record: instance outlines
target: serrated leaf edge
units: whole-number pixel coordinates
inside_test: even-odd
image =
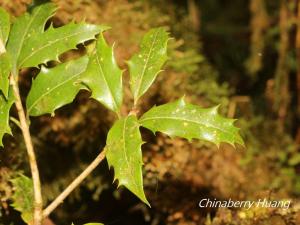
[[[158,27],[155,33],[155,37],[154,37],[148,54],[142,71],[141,77],[138,84],[137,90],[133,91],[134,97],[134,103],[136,104],[138,100],[144,93],[140,93],[141,85],[142,85],[142,81],[146,71],[147,66],[151,57],[152,52],[154,47],[154,43],[156,42],[159,31]],[[151,85],[156,78],[159,73],[163,71],[164,70],[159,70],[155,75],[151,83]],[[165,47],[170,39],[171,38],[168,38],[165,43]],[[131,64],[131,60],[127,61],[128,66],[129,65]]]
[[[52,41],[41,47],[36,49],[33,49],[31,53],[27,56],[19,63],[19,67],[23,67],[22,66],[26,60],[34,55],[39,51],[40,51],[45,48],[48,47],[53,44],[63,40],[66,39],[70,38],[77,35],[85,33],[87,31],[81,31],[77,32],[71,34],[73,35],[69,35],[62,38],[57,39],[54,41]],[[83,43],[88,40],[92,40],[96,39],[96,38],[97,33],[95,36],[94,34],[94,38],[89,38],[77,44]],[[46,32],[52,29],[58,29],[64,27],[64,26],[58,28],[54,28],[51,26],[44,32]],[[59,55],[56,55],[56,60],[58,60]],[[46,62],[41,62],[44,63],[45,63],[49,61],[49,60],[44,61]],[[75,45],[75,47],[71,49],[77,49]],[[83,23],[77,23],[79,24],[85,24]],[[90,26],[92,25],[88,24],[86,25]],[[72,24],[70,23],[71,24],[66,24],[68,25]],[[77,24],[76,23],[72,23],[75,24]],[[103,29],[105,29],[104,27]]]
[[[99,55],[97,49],[97,43],[93,53],[92,52],[90,57],[91,57],[95,56],[98,67],[100,70],[101,75],[106,85],[110,95],[113,102],[113,106],[112,110],[115,111],[120,117],[120,111],[119,113],[120,108],[117,103],[115,97],[112,92],[111,87],[108,83],[107,78],[105,75],[103,68],[103,67],[100,62]],[[120,70],[121,74],[121,85],[123,85],[122,78],[122,77],[124,70],[122,70],[119,68],[115,59],[114,52],[114,47],[115,43],[111,46],[107,43],[102,33],[99,34],[100,38],[96,41],[98,42],[101,41],[105,47],[109,48],[112,52],[112,59],[118,69]],[[102,102],[103,101],[95,96],[94,97],[93,91],[89,88],[92,94],[91,98],[92,97],[93,97],[110,109],[111,107]]]
[[[27,109],[29,116],[31,111],[40,100],[41,99],[46,96],[54,90],[68,82],[76,77],[81,75],[84,71],[81,71],[79,72],[65,80],[61,83],[55,86],[51,89],[47,90],[38,98],[36,100],[28,109],[28,111]],[[43,66],[42,65],[41,71],[44,71],[49,69],[47,68]],[[54,110],[54,111],[62,106],[60,105],[58,105]],[[53,111],[51,115],[54,116],[54,112]]]
[[[124,141],[123,148],[124,153],[125,155],[126,161],[128,168],[130,168],[130,164],[129,166],[126,150],[125,135],[125,133],[127,121],[130,116],[129,116],[125,118],[124,119],[124,123],[122,131],[122,137]],[[140,199],[145,203],[151,208],[151,206],[146,197],[144,191],[141,193],[144,198],[145,199],[142,199],[137,196]],[[117,180],[119,181],[117,188],[121,187],[119,186],[125,186],[126,188],[126,185],[122,184],[118,178],[114,176],[113,183]],[[130,170],[131,177],[132,177],[135,185],[137,189],[138,191],[139,189],[137,183],[135,181],[134,177],[132,173],[132,170]],[[139,147],[142,152],[141,146],[146,142],[144,142],[142,141]],[[109,166],[109,170],[110,169],[114,168],[108,161]],[[144,164],[141,160],[141,166],[145,165]],[[138,127],[142,126],[138,123],[139,126]]]
[[[237,137],[237,141],[233,143],[229,142],[225,142],[236,148],[235,143],[245,146],[245,144],[243,140],[240,136],[239,132],[240,128],[234,126],[235,129],[235,132],[229,132],[213,125],[211,124],[206,125],[208,124],[199,123],[196,121],[185,119],[179,119],[175,117],[169,117],[165,116],[163,117],[159,117],[143,118],[143,115],[139,120],[139,121],[142,127],[143,125],[143,121],[159,119],[170,119],[184,121],[192,123],[195,123],[204,126],[211,126],[211,127],[220,131],[231,135]],[[220,106],[221,105],[219,105],[209,108],[205,108],[208,109],[215,115],[225,118],[218,114],[218,110]],[[187,104],[184,99],[184,96],[178,100],[178,106],[183,107]],[[237,119],[224,118],[227,119],[229,123],[230,121],[232,126],[234,123]],[[217,143],[215,143],[219,149],[221,142]],[[154,108],[158,107],[156,106],[152,107]],[[187,139],[190,141],[191,141],[191,139]],[[153,132],[154,134],[157,132]],[[150,111],[152,108],[149,110]]]
[[[22,44],[20,45],[20,49],[19,47],[17,54],[16,52],[17,58],[16,58],[18,62],[18,60],[19,57],[23,48],[25,38],[28,34],[27,32],[35,18],[36,18],[42,8],[40,6],[37,10],[36,14],[33,15],[30,19],[30,20],[25,29],[25,31],[22,36],[21,39]],[[52,17],[53,17],[57,9],[57,8],[56,6],[53,10],[52,14],[50,15],[46,21],[47,21]],[[17,67],[22,67],[20,66],[22,65],[17,62],[15,63],[19,66]],[[30,16],[30,14],[26,14],[29,16]],[[52,4],[51,2],[50,4]]]

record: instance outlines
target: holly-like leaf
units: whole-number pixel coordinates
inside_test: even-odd
[[[243,141],[239,133],[239,128],[234,126],[234,119],[225,118],[218,114],[218,107],[208,108],[205,109],[198,106],[186,103],[183,98],[175,102],[169,103],[156,107],[154,107],[144,114],[139,121],[141,125],[149,129],[154,132],[159,131],[171,136],[176,136],[186,138],[190,140],[194,138],[209,141],[219,146],[222,141],[233,145],[236,143],[243,145]]]
[[[77,24],[71,23],[64,26],[58,28],[54,28],[51,26],[43,33],[39,35],[34,35],[29,38],[26,43],[22,49],[18,62],[19,67],[35,67],[42,63],[45,63],[52,60],[57,60],[59,61],[58,57],[63,53],[72,49],[76,49],[77,44],[83,43],[88,40],[95,39],[95,35],[109,28],[105,26],[92,25],[81,23]]]
[[[142,166],[143,165],[142,158],[141,145],[143,144],[140,133],[138,119],[132,115],[125,118],[119,120],[115,123],[111,129],[108,134],[107,141],[107,151],[106,155],[109,166],[114,168],[115,180],[118,179],[119,185],[123,185],[138,197],[144,202],[149,205],[144,193],[143,189]]]
[[[167,59],[167,43],[169,39],[169,35],[164,28],[157,28],[149,31],[144,37],[140,46],[140,52],[134,55],[128,62],[130,73],[130,84],[131,90],[133,94],[135,103],[136,103],[141,96],[145,93],[154,81],[157,75],[161,70],[161,68]]]
[[[88,57],[84,56],[76,60],[73,60],[69,62],[60,64],[55,67],[50,69],[43,67],[40,72],[37,76],[35,80],[33,80],[32,86],[27,98],[26,103],[28,113],[32,116],[38,116],[43,114],[50,113],[53,115],[55,110],[73,101],[79,90],[84,87],[77,82],[80,76],[86,69],[88,62]]]
[[[14,209],[20,212],[21,212],[21,216],[23,220],[27,223],[29,223],[33,218],[33,212],[34,208],[33,207],[34,203],[33,201],[34,197],[33,188],[33,183],[31,179],[23,175],[21,175],[11,181],[13,185],[14,193],[12,196],[13,203],[11,205]]]
[[[9,15],[4,9],[0,7],[0,39],[4,45],[4,47],[7,41],[10,29],[10,20]]]
[[[17,70],[17,63],[22,50],[25,46],[30,47],[32,46],[28,46],[28,40],[33,37],[44,32],[45,25],[47,21],[54,13],[56,9],[55,5],[51,3],[46,3],[48,4],[43,4],[33,9],[31,13],[26,13],[17,19],[13,25],[11,30],[7,47],[8,52],[11,53],[12,58],[12,62],[14,70]]]
[[[100,34],[97,43],[96,47],[94,51],[90,56],[89,64],[86,71],[83,75],[81,80],[92,92],[92,98],[97,100],[103,104],[108,108],[118,113],[122,102],[123,93],[122,88],[122,72],[119,68],[114,57],[113,48],[108,46],[102,34]]]
[[[9,114],[11,107],[14,102],[14,97],[11,89],[8,96],[8,100],[6,100],[4,96],[0,93],[0,147],[3,147],[2,139],[3,139],[4,134],[11,134],[11,130],[9,124]]]
[[[11,66],[10,59],[8,53],[5,53],[0,55],[0,92],[1,94],[1,90],[5,98],[9,97],[8,96],[9,86],[9,75],[11,70]]]

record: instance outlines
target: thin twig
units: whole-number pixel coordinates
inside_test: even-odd
[[[42,213],[43,205],[42,200],[41,187],[38,168],[34,151],[28,124],[27,123],[25,113],[23,108],[19,91],[19,87],[17,82],[15,79],[14,75],[16,75],[18,71],[15,71],[15,73],[10,75],[10,85],[12,86],[14,95],[15,97],[15,104],[17,109],[20,122],[20,127],[22,131],[29,160],[30,167],[33,181],[34,195],[34,225],[41,225],[42,223],[42,218],[43,220]],[[1,39],[0,40],[0,55],[6,52],[5,45]]]
[[[43,210],[43,218],[45,218],[49,216],[53,210],[55,210],[69,195],[76,187],[80,185],[85,178],[99,165],[105,157],[106,151],[106,149],[104,149],[88,167],[65,189],[47,208]]]
[[[20,122],[20,124],[25,143],[29,160],[33,182],[34,194],[34,225],[41,225],[43,217],[42,216],[42,209],[43,205],[42,200],[41,187],[39,175],[39,172],[36,159],[32,142],[31,137],[24,110],[22,104],[18,85],[13,74],[10,77],[10,83],[12,86],[15,98],[15,103],[17,110]]]
[[[19,120],[15,119],[17,118],[11,117],[10,116],[10,121],[14,123],[16,125],[18,125],[16,126],[22,130],[21,128],[21,124],[20,124]]]

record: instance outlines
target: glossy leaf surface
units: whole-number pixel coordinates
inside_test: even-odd
[[[92,97],[103,104],[108,108],[118,113],[120,109],[122,102],[123,93],[122,86],[122,70],[120,70],[115,60],[112,47],[108,46],[102,34],[100,34],[98,39],[97,44],[95,49],[90,56],[90,58],[86,73],[84,73],[81,79],[84,84],[88,86],[92,93]]]
[[[141,137],[138,120],[135,116],[129,116],[119,120],[115,123],[111,129],[108,134],[107,141],[107,151],[106,155],[109,166],[114,168],[115,176],[115,180],[117,179],[119,182],[119,186],[123,185],[138,197],[144,202],[149,205],[144,193],[143,189],[142,166],[143,165],[142,158],[141,146],[143,143]]]
[[[0,38],[5,46],[5,44],[6,44],[8,37],[10,29],[10,20],[9,15],[4,9],[0,7]]]
[[[73,100],[79,91],[82,87],[78,82],[79,77],[86,69],[88,62],[88,58],[89,57],[85,56],[75,60],[66,63],[62,63],[55,67],[50,69],[42,67],[41,71],[33,82],[32,86],[26,101],[27,109],[28,113],[32,116],[38,116],[43,114],[50,113],[53,115],[55,110],[73,101]]]
[[[173,137],[174,136],[182,137],[190,140],[194,138],[211,142],[218,145],[223,141],[232,145],[236,143],[243,145],[243,141],[239,133],[239,128],[234,126],[234,119],[225,118],[218,114],[217,107],[209,108],[202,108],[196,105],[187,104],[183,98],[177,101],[154,107],[144,114],[140,120],[141,125],[155,132],[159,131]]]
[[[25,46],[33,48],[32,46],[28,46],[28,40],[35,36],[44,32],[45,25],[48,19],[55,13],[56,7],[51,3],[46,3],[48,4],[43,4],[33,9],[31,13],[26,13],[18,18],[13,25],[11,30],[7,47],[8,52],[11,54],[14,70],[16,70],[18,65],[17,64],[21,52]]]
[[[163,65],[167,59],[167,44],[169,37],[168,33],[166,32],[164,28],[157,28],[149,31],[144,37],[140,45],[140,51],[131,58],[128,62],[130,73],[130,86],[134,97],[134,101],[137,102],[140,97],[145,93],[154,81],[159,72],[160,72]]]
[[[28,39],[25,46],[23,47],[17,64],[21,67],[35,67],[42,63],[45,63],[52,60],[57,60],[59,61],[58,57],[63,53],[67,51],[72,49],[76,49],[77,45],[84,42],[88,40],[95,39],[95,35],[107,29],[107,27],[87,24],[81,23],[80,24],[70,23],[70,24],[57,28],[53,28],[52,26],[43,33],[39,35],[35,35]]]

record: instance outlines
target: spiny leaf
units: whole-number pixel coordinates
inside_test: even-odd
[[[88,57],[84,56],[76,60],[73,60],[69,62],[60,64],[53,68],[49,69],[42,67],[41,71],[33,82],[26,102],[28,113],[32,116],[38,116],[43,114],[50,113],[53,115],[55,110],[73,101],[73,100],[79,91],[82,87],[78,82],[78,79],[80,76],[86,69],[88,62]]]
[[[8,53],[5,53],[0,55],[0,94],[2,90],[2,93],[5,97],[6,98],[8,97],[9,85],[9,75],[11,70],[11,66],[10,59]]]
[[[59,55],[67,51],[72,49],[76,49],[76,45],[84,42],[88,40],[95,39],[95,35],[109,28],[105,26],[92,25],[81,23],[78,24],[72,23],[58,28],[53,28],[52,26],[43,33],[39,35],[35,35],[30,37],[27,41],[25,46],[23,47],[17,64],[21,67],[35,67],[42,63],[45,63],[52,60],[58,60]]]
[[[33,198],[34,200],[33,193],[33,183],[31,179],[23,175],[12,180],[13,187],[14,189],[14,193],[12,197],[13,202],[11,205],[14,209],[20,212],[21,212],[21,216],[23,220],[27,223],[33,220]]]
[[[4,9],[0,7],[0,41],[1,39],[4,45],[5,45],[7,41],[10,29],[10,20],[9,15]]]
[[[183,98],[175,102],[169,103],[156,107],[154,107],[144,114],[140,120],[141,125],[149,129],[154,132],[159,131],[167,134],[170,136],[177,136],[189,139],[196,138],[212,142],[219,146],[222,141],[233,145],[236,143],[243,145],[243,141],[239,134],[239,129],[234,126],[233,124],[235,120],[222,117],[217,111],[218,107],[204,109],[195,105],[185,103]]]
[[[30,47],[32,46],[28,46],[28,41],[31,37],[35,36],[44,32],[44,28],[47,21],[55,12],[56,8],[53,3],[46,3],[48,4],[43,4],[33,9],[31,14],[26,13],[20,17],[18,17],[12,27],[7,47],[8,52],[10,52],[12,57],[12,62],[14,70],[17,70],[17,63],[22,50],[25,46]]]
[[[144,202],[149,205],[144,193],[143,189],[142,166],[142,158],[141,145],[143,144],[140,133],[139,128],[139,124],[136,117],[131,115],[125,118],[119,120],[115,123],[111,129],[108,134],[107,141],[107,151],[106,155],[108,163],[110,167],[114,167],[115,177],[119,182],[119,186],[123,185],[127,188]]]
[[[4,134],[11,134],[11,130],[9,124],[9,115],[10,109],[14,101],[14,97],[11,89],[8,96],[8,100],[6,100],[4,96],[0,93],[0,147],[3,147],[2,139],[3,139]]]
[[[87,85],[92,92],[92,98],[97,100],[103,104],[108,108],[118,113],[122,102],[123,93],[122,88],[122,72],[119,68],[114,57],[113,48],[109,47],[106,42],[102,34],[100,34],[98,39],[96,48],[90,56],[89,63],[86,72],[82,76],[82,82]]]
[[[154,81],[157,75],[161,70],[161,68],[167,59],[167,44],[169,37],[168,33],[166,32],[164,28],[157,28],[149,31],[144,37],[140,46],[140,52],[132,57],[128,62],[130,73],[130,82],[131,90],[133,94],[135,103],[136,103],[141,96],[145,93]]]

